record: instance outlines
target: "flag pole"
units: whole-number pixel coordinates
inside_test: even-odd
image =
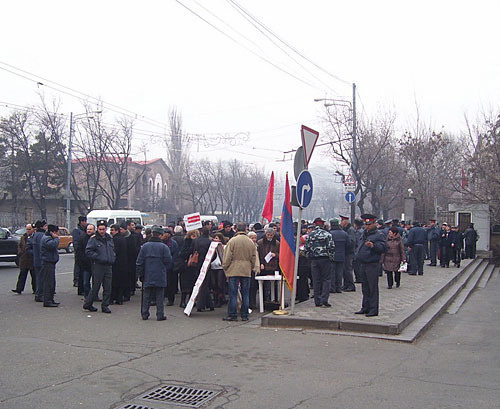
[[[296,290],[297,285],[298,267],[299,256],[300,238],[302,219],[302,207],[299,206],[298,217],[297,232],[296,236],[295,259],[294,267],[293,284],[291,302],[291,314],[289,315],[294,315],[295,303],[297,288]]]
[[[282,308],[282,303],[284,306],[284,278],[283,280],[284,276],[285,275],[281,274],[280,287],[280,292],[279,309],[273,311],[273,314],[278,315],[287,315],[288,313],[288,311],[287,311]]]

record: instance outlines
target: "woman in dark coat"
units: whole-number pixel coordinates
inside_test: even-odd
[[[214,304],[210,292],[211,272],[210,268],[208,268],[203,282],[200,288],[196,301],[197,311],[201,312],[208,308],[212,312],[214,309]],[[193,251],[197,251],[199,254],[199,261],[197,267],[197,272],[196,277],[200,275],[201,268],[204,262],[212,241],[209,236],[210,232],[210,225],[203,226],[201,236],[194,241],[193,247]]]
[[[183,243],[183,246],[179,254],[179,261],[183,263],[179,267],[181,295],[180,307],[185,309],[188,298],[191,293],[196,281],[198,268],[195,266],[188,267],[187,263],[190,256],[193,252],[193,242],[200,235],[198,230],[192,230],[187,232]]]
[[[400,270],[401,263],[406,263],[406,255],[403,241],[396,226],[390,228],[387,238],[387,249],[386,253],[383,253],[381,259],[383,268],[387,276],[388,288],[391,289],[395,280],[396,283],[396,287],[400,287],[400,282],[401,274]]]
[[[127,244],[125,237],[121,234],[119,225],[116,224],[111,226],[110,231],[113,238],[115,254],[116,256],[115,261],[112,267],[112,287],[111,302],[122,306],[124,298],[126,289],[128,289],[130,284],[129,281],[128,269]]]

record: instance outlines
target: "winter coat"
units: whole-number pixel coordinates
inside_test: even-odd
[[[468,227],[464,232],[464,234],[465,244],[468,245],[474,244],[479,238],[479,236],[476,230],[472,228]]]
[[[438,226],[434,225],[433,227],[428,227],[427,230],[427,239],[429,242],[432,241],[439,241],[440,235],[440,230]]]
[[[176,269],[177,267],[179,272],[180,278],[180,284],[181,292],[187,293],[191,292],[196,280],[197,276],[197,266],[188,267],[187,264],[189,257],[192,253],[193,249],[193,244],[194,240],[191,238],[184,238],[183,246],[180,251],[176,263]]]
[[[445,230],[441,230],[440,235],[440,247],[447,247],[445,248],[451,247],[451,240],[453,236],[451,234],[451,229],[449,232]]]
[[[142,282],[144,287],[167,287],[167,270],[171,269],[172,259],[170,251],[167,245],[161,242],[160,238],[152,237],[149,241],[142,246],[137,258],[136,266],[136,270],[139,274],[139,277]]]
[[[102,237],[99,233],[95,233],[95,234],[91,236],[87,244],[85,252],[86,256],[91,259],[93,263],[105,265],[110,265],[110,266],[114,263],[115,259],[114,245],[112,237],[106,233]]]
[[[45,233],[45,231],[41,229],[38,229],[33,235],[29,243],[28,247],[28,251],[30,251],[33,255],[33,263],[34,267],[41,267],[40,248],[40,242]]]
[[[179,253],[179,248],[176,240],[173,240],[173,238],[171,238],[167,240],[162,240],[163,243],[168,246],[171,253],[172,260],[175,260],[177,257]]]
[[[127,261],[128,263],[127,252],[127,244],[124,236],[119,233],[113,236],[113,240],[115,255],[115,261],[112,267],[112,287],[128,287],[130,284],[128,273],[128,268]]]
[[[262,270],[271,271],[279,271],[279,259],[280,243],[275,236],[270,241],[265,237],[257,241],[257,246],[260,264],[265,266]],[[270,259],[268,264],[264,257],[270,252],[276,254],[276,256]]]
[[[255,249],[255,245],[251,239],[243,232],[237,232],[235,236],[231,239],[229,241],[224,251],[223,262],[223,268],[227,277],[238,276],[251,277],[251,271],[256,271],[258,259]]]
[[[212,240],[207,236],[202,235],[194,240],[193,245],[193,252],[196,251],[198,252],[199,256],[198,260],[196,276],[198,276],[200,272],[202,266],[204,262],[210,246],[212,242]]]
[[[182,249],[184,240],[184,234],[182,233],[176,233],[172,236],[172,240],[173,240],[177,243],[179,251]]]
[[[386,253],[382,254],[381,260],[384,271],[398,271],[400,266],[402,262],[406,262],[406,254],[402,239],[398,232],[398,234],[392,238],[388,237],[386,241],[387,247]]]
[[[411,247],[417,244],[420,244],[425,245],[427,242],[427,233],[424,228],[416,226],[411,228],[408,234],[407,242],[407,245]]]
[[[346,256],[354,253],[354,252],[356,248],[356,232],[355,230],[349,222],[343,229],[347,234],[348,236],[348,240],[346,243]]]
[[[134,276],[136,272],[136,262],[138,254],[140,249],[139,238],[135,232],[133,233],[127,230],[124,235],[127,247],[127,268],[130,276]]]
[[[92,265],[91,259],[88,258],[85,253],[86,247],[91,236],[85,233],[79,237],[77,245],[76,246],[74,242],[75,254],[75,261],[80,267],[82,271],[91,271],[91,263]]]
[[[379,230],[375,229],[371,229],[364,231],[358,251],[357,256],[357,260],[362,263],[376,263],[380,262],[381,256],[386,250],[386,244],[384,236]],[[373,243],[373,247],[368,247],[365,243],[369,241]]]
[[[27,233],[22,235],[20,240],[18,244],[19,266],[20,270],[29,270],[33,269],[33,256],[28,250],[29,243],[32,236],[28,237]]]
[[[78,226],[71,232],[72,237],[73,247],[75,252],[75,254],[78,247],[80,238],[85,235],[86,235],[86,229],[83,229],[80,225],[76,225]],[[82,250],[85,251],[85,248]]]
[[[307,236],[305,245],[304,250],[306,257],[311,258],[319,258],[328,257],[332,261],[334,260],[335,252],[335,245],[332,237],[330,233],[321,228],[318,226]]]
[[[59,260],[59,255],[58,251],[59,243],[59,237],[52,237],[48,231],[42,238],[41,236],[40,245],[40,256],[42,263],[49,263],[56,264]]]
[[[346,249],[349,244],[349,237],[347,233],[338,226],[331,229],[330,233],[334,241],[335,246],[335,250],[334,261],[339,262],[344,262],[346,255]]]
[[[455,231],[451,230],[449,234],[450,238],[450,246],[455,248],[462,249],[463,237],[462,233],[458,231]],[[453,243],[453,247],[452,245]]]

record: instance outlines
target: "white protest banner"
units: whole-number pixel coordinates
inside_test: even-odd
[[[201,217],[199,212],[186,215],[183,218],[185,225],[186,231],[188,231],[202,228]]]
[[[209,267],[216,248],[221,243],[213,241],[210,246],[202,266],[197,280],[195,284],[189,301],[185,309],[184,308],[184,313],[188,316],[190,316],[193,307],[199,292],[201,285],[202,285]]]

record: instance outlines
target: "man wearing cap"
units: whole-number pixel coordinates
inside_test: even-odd
[[[363,301],[361,309],[354,314],[364,314],[368,317],[378,316],[379,300],[378,281],[380,262],[382,254],[386,251],[386,247],[385,238],[381,232],[377,229],[375,222],[376,216],[369,214],[360,215],[365,225],[365,230],[358,246],[357,257],[360,263],[360,269],[359,273],[362,284]]]
[[[349,218],[346,216],[340,215],[340,224],[343,230],[347,233],[348,237],[348,241],[346,243],[345,255],[345,259],[343,269],[343,286],[342,290],[348,292],[353,292],[356,290],[354,282],[353,273],[353,265],[354,253],[356,246],[356,232],[349,222]]]
[[[324,229],[324,220],[318,217],[314,221],[315,228],[307,237],[304,249],[305,254],[311,261],[311,271],[313,282],[314,299],[316,307],[332,307],[328,302],[331,285],[332,265],[335,255],[335,245],[331,234]]]
[[[330,233],[333,239],[335,247],[335,252],[334,259],[332,263],[332,272],[330,289],[330,293],[342,293],[344,265],[346,256],[346,249],[349,244],[349,237],[345,231],[341,228],[339,219],[335,218],[330,219]]]
[[[91,236],[87,244],[85,252],[86,256],[92,261],[92,285],[91,290],[83,305],[83,309],[94,312],[98,309],[92,306],[93,302],[97,297],[101,284],[103,288],[103,294],[101,308],[102,313],[111,313],[109,306],[111,302],[112,282],[112,266],[115,261],[114,243],[112,237],[106,232],[107,224],[105,220],[99,220],[97,223],[97,230],[95,234]]]
[[[151,301],[154,298],[156,302],[157,318],[159,322],[167,319],[164,313],[164,301],[165,289],[167,285],[167,271],[172,267],[172,258],[168,246],[163,243],[160,237],[164,233],[164,229],[158,226],[153,226],[151,239],[141,247],[137,258],[136,267],[139,278],[143,284],[143,294],[141,306],[141,315],[143,320],[147,320],[150,314],[149,311]]]
[[[86,216],[82,215],[78,217],[78,223],[75,229],[71,233],[72,237],[73,249],[75,253],[76,253],[80,237],[86,235],[87,220]],[[78,287],[77,291],[78,295],[83,295],[84,291],[83,284],[83,275],[80,270],[80,265],[75,258],[73,274],[73,279],[74,287]]]
[[[40,255],[44,280],[43,287],[43,307],[56,307],[60,304],[54,301],[55,286],[56,286],[55,272],[56,264],[59,260],[58,245],[59,247],[59,228],[56,226],[51,224],[47,226],[47,231],[40,241]]]
[[[40,255],[40,244],[41,240],[45,233],[47,226],[46,220],[39,220],[35,222],[35,228],[36,230],[32,237],[32,239],[28,242],[27,251],[33,254],[33,264],[35,272],[36,281],[35,302],[43,302],[43,293],[44,279],[41,260]]]
[[[406,243],[407,243],[411,256],[410,258],[411,270],[407,275],[423,275],[424,255],[424,247],[427,242],[427,233],[418,221],[414,221],[413,226],[409,231]]]
[[[427,228],[427,239],[430,245],[430,264],[427,266],[437,266],[437,254],[439,245],[440,235],[439,229],[434,218],[429,220],[430,224]]]

